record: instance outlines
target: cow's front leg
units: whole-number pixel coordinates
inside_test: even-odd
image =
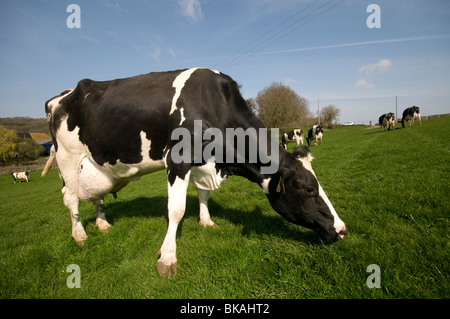
[[[162,246],[160,250],[161,255],[157,264],[157,271],[160,276],[168,276],[176,273],[177,268],[176,247],[176,234],[179,222],[180,222],[184,214],[186,205],[186,197],[190,174],[189,170],[183,178],[177,176],[172,184],[168,181],[168,211],[169,221],[168,230]]]
[[[198,195],[199,199],[200,209],[200,218],[199,225],[203,226],[204,227],[211,226],[215,228],[219,227],[211,220],[208,208],[208,203],[209,195],[210,191],[197,188]]]
[[[96,227],[102,232],[107,233],[111,225],[107,222],[105,215],[104,208],[104,201],[105,200],[102,199],[98,200],[94,200],[93,203],[95,205],[96,211]]]

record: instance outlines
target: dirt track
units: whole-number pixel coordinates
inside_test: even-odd
[[[41,170],[43,169],[48,158],[49,157],[43,157],[35,161],[26,162],[18,163],[11,163],[4,165],[0,165],[0,175],[7,174],[14,172],[25,171],[32,171]],[[57,167],[56,162],[55,160],[51,168],[53,168]]]

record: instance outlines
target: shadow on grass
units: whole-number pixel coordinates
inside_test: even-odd
[[[293,224],[290,227],[283,217],[277,215],[271,216],[264,214],[259,206],[255,206],[254,210],[250,212],[245,212],[234,209],[225,208],[214,200],[210,199],[208,203],[212,221],[216,216],[225,219],[235,225],[243,225],[242,235],[247,237],[253,234],[264,235],[268,235],[284,239],[293,240],[312,245],[317,244],[321,244],[321,240],[315,232]],[[167,205],[167,197],[158,196],[154,197],[141,197],[126,201],[117,202],[111,201],[105,203],[105,213],[108,221],[112,226],[117,221],[123,218],[152,218],[165,217],[168,222]],[[178,236],[182,236],[183,221],[187,218],[192,217],[199,219],[199,206],[198,197],[187,195],[186,210],[183,218],[178,228]],[[95,223],[95,215],[90,218],[85,220],[86,223]]]
[[[395,129],[391,129],[386,131],[379,128],[375,129],[376,128],[371,128],[367,130],[369,131],[362,134],[363,135],[371,135],[375,134],[386,133],[395,132],[400,130],[406,129],[406,126],[404,129],[400,124],[400,127],[395,126],[397,127]]]

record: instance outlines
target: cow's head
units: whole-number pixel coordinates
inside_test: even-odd
[[[346,233],[346,226],[338,216],[333,207],[319,183],[311,166],[311,162],[313,158],[308,148],[304,147],[297,147],[294,153],[285,159],[286,161],[281,166],[279,173],[275,174],[269,184],[269,191],[268,198],[272,206],[281,216],[294,223],[316,231],[322,240],[326,243],[331,243],[336,241],[345,237]]]
[[[320,124],[319,123],[316,127],[316,134],[323,133],[323,126]]]

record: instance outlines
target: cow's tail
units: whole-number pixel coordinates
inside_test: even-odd
[[[50,149],[50,155],[47,161],[41,174],[42,178],[43,177],[47,174],[51,167],[55,158],[56,154],[54,145],[52,145]]]
[[[406,119],[402,118],[401,123],[403,128],[405,128],[405,120]]]

